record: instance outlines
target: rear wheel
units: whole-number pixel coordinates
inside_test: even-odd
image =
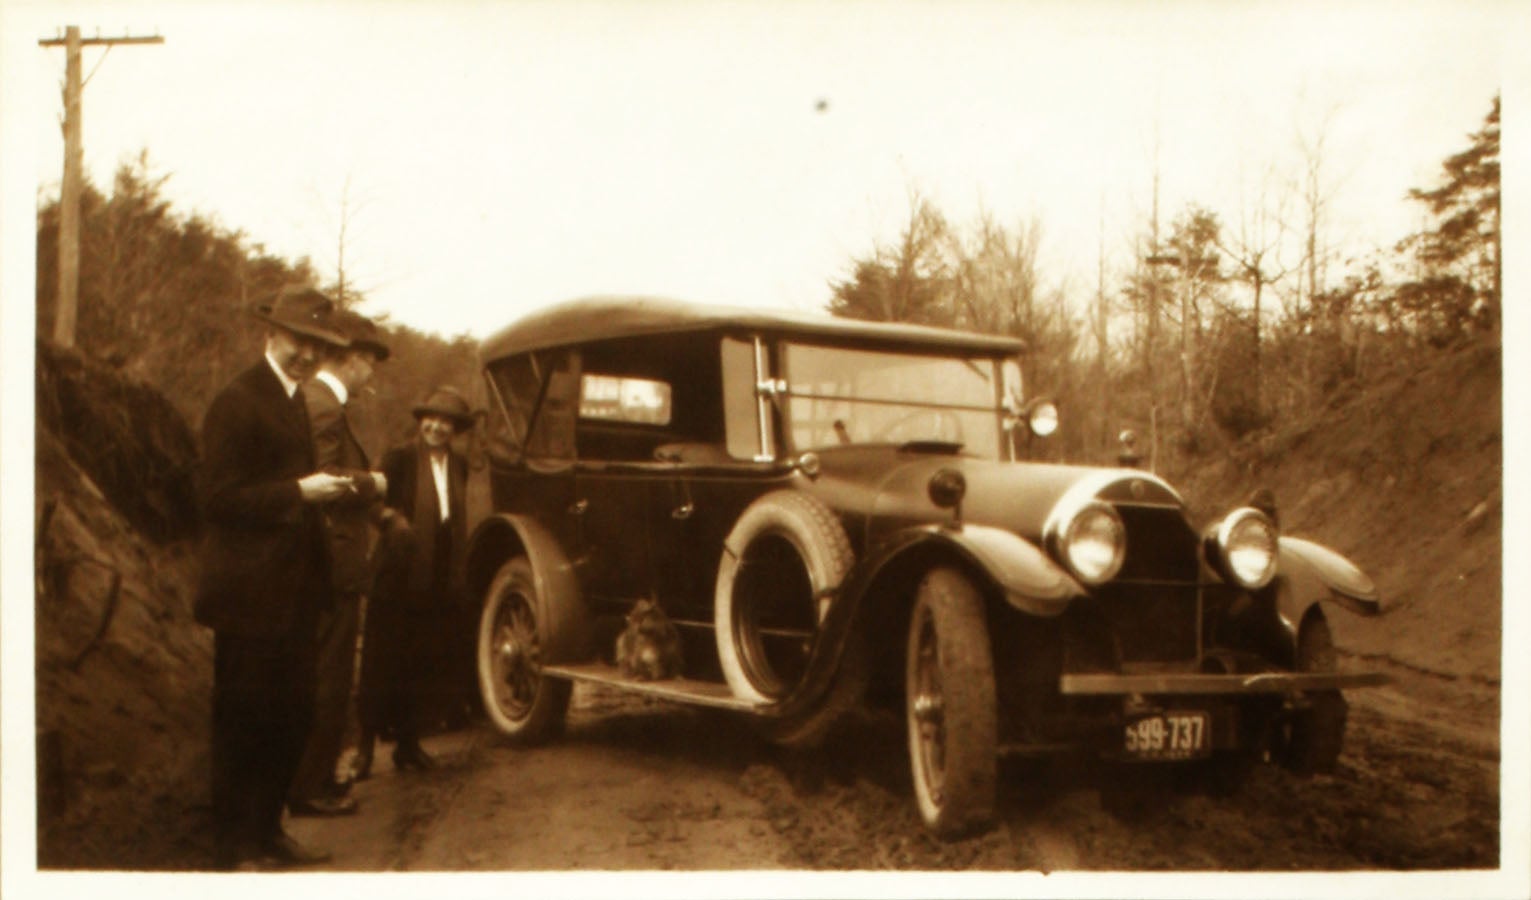
[[[916,798],[924,823],[943,838],[957,837],[987,825],[993,816],[997,763],[997,722],[992,654],[981,596],[969,580],[954,570],[941,568],[929,572],[921,583],[911,616],[906,655],[906,716],[911,767]]]
[[[539,613],[544,607],[538,597],[531,567],[526,558],[518,557],[504,563],[488,589],[479,627],[477,658],[479,684],[488,718],[500,732],[518,742],[535,743],[557,735],[562,730],[572,690],[571,682],[546,677],[541,672],[542,648],[546,643],[548,623]]]
[[[1334,770],[1342,748],[1348,713],[1348,704],[1339,690],[1310,691],[1303,696],[1307,706],[1295,713],[1285,727],[1279,760],[1287,769],[1301,774],[1327,773]],[[1298,671],[1327,673],[1337,671],[1338,657],[1327,622],[1321,614],[1314,614],[1305,618],[1300,628],[1294,668]]]

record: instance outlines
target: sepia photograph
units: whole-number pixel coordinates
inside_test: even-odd
[[[1523,897],[1531,895],[1531,725],[1520,543],[1518,359],[1529,271],[1505,242],[1525,233],[1524,146],[1531,8],[1511,0],[1247,3],[1024,0],[439,0],[0,0],[0,664],[0,891],[9,896],[294,896],[995,897]]]

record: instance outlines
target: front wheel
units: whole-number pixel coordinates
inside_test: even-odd
[[[1310,691],[1304,696],[1308,706],[1293,715],[1286,727],[1279,748],[1279,760],[1289,770],[1302,775],[1333,772],[1342,749],[1348,714],[1348,704],[1339,690]],[[1294,668],[1302,672],[1335,672],[1339,665],[1329,626],[1321,614],[1313,614],[1305,618],[1300,629]]]
[[[954,838],[986,826],[993,816],[997,763],[997,719],[992,654],[981,596],[969,580],[955,570],[940,568],[927,573],[919,589],[910,620],[906,659],[906,719],[914,788],[919,809],[926,826],[943,838]]]
[[[531,744],[556,736],[563,728],[572,689],[571,682],[547,677],[541,673],[541,652],[548,623],[538,621],[541,608],[530,563],[519,556],[504,564],[489,587],[480,620],[477,648],[478,679],[487,715],[498,731],[517,742]]]

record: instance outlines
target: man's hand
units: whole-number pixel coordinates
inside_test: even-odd
[[[354,485],[349,477],[335,475],[323,472],[316,472],[297,480],[303,501],[309,503],[327,502],[354,491]]]
[[[387,479],[385,474],[380,471],[373,471],[369,473],[371,475],[379,495],[385,495],[387,491]]]

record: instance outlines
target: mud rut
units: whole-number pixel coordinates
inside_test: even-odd
[[[925,835],[912,805],[900,721],[861,717],[838,730],[818,752],[785,752],[756,737],[742,720],[583,685],[577,689],[566,736],[542,748],[509,748],[485,726],[427,741],[444,765],[424,775],[394,773],[382,751],[374,778],[356,787],[364,812],[353,819],[293,821],[295,834],[335,851],[335,871],[553,871],[590,870],[891,869],[1272,871],[1411,870],[1497,867],[1499,858],[1498,685],[1434,675],[1370,660],[1395,676],[1392,686],[1352,693],[1347,745],[1336,773],[1304,779],[1273,766],[1258,766],[1236,786],[1181,773],[1146,779],[1092,764],[1006,760],[1002,770],[998,824],[984,836],[946,844]]]

